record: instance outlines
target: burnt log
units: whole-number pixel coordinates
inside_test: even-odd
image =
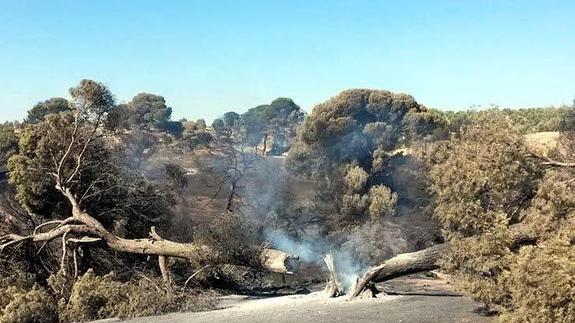
[[[400,254],[387,260],[379,265],[372,267],[358,279],[349,298],[354,298],[361,294],[371,283],[376,283],[406,275],[439,268],[439,261],[441,257],[448,253],[450,243],[446,242],[415,252]],[[520,223],[509,227],[509,233],[515,246],[530,244],[538,239]]]

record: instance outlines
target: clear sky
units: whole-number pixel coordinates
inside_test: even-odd
[[[21,119],[34,103],[55,96],[67,96],[67,89],[85,77],[107,83],[119,101],[127,101],[136,94],[143,91],[163,95],[174,110],[174,117],[203,118],[210,120],[228,110],[242,111],[280,96],[291,97],[306,110],[347,88],[366,87],[411,93],[420,102],[430,107],[449,109],[463,109],[473,105],[497,104],[508,107],[531,106],[570,103],[575,96],[575,1],[508,1],[504,0],[402,1],[314,0],[216,1],[104,0],[92,1],[0,0],[0,120]]]

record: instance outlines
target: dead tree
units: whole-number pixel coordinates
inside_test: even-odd
[[[210,201],[216,200],[221,195],[225,195],[225,210],[229,212],[234,212],[234,202],[243,203],[239,192],[242,186],[240,185],[246,174],[255,168],[259,159],[257,152],[255,155],[247,151],[243,139],[240,135],[234,133],[232,129],[225,129],[221,133],[216,135],[208,147],[207,156],[203,156],[196,161],[198,167],[204,173],[209,175],[217,184],[215,185],[216,191]],[[205,183],[206,186],[215,186],[210,183]],[[202,161],[198,160],[205,159]]]
[[[323,259],[325,263],[329,273],[329,279],[323,292],[329,297],[337,297],[342,295],[345,293],[342,286],[337,273],[334,260],[332,255],[328,253],[324,257]]]

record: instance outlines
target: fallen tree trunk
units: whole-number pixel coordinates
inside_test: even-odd
[[[0,238],[0,252],[10,246],[24,241],[43,242],[53,240],[60,237],[69,236],[86,235],[80,239],[70,238],[76,243],[91,242],[95,239],[103,242],[106,246],[115,251],[136,254],[149,255],[153,255],[161,257],[173,257],[191,260],[196,259],[204,255],[212,255],[216,256],[212,250],[205,246],[191,243],[180,243],[167,240],[143,239],[126,239],[118,237],[106,231],[102,231],[90,226],[84,225],[68,224],[43,233],[38,233],[25,236],[14,234],[7,235]],[[291,274],[298,269],[299,258],[279,250],[264,248],[260,256],[260,262],[263,269],[272,272],[278,273]]]
[[[0,252],[11,245],[26,241],[41,242],[49,241],[62,237],[64,245],[72,238],[74,243],[92,242],[95,238],[113,251],[146,255],[154,255],[160,257],[173,257],[193,260],[203,256],[217,256],[216,252],[205,246],[192,243],[180,243],[161,238],[152,227],[150,237],[145,239],[127,239],[119,237],[106,230],[99,221],[81,209],[74,196],[68,189],[61,189],[62,193],[67,197],[72,206],[72,217],[59,221],[51,221],[50,225],[57,225],[46,232],[39,232],[41,228],[46,228],[46,224],[39,225],[33,234],[24,236],[15,234],[11,234],[0,237]],[[264,248],[260,255],[260,261],[261,269],[276,273],[291,274],[298,269],[299,258],[279,250]]]
[[[153,238],[141,239],[126,239],[118,237],[105,230],[84,224],[68,224],[55,228],[47,232],[33,234],[26,236],[12,234],[0,237],[0,252],[4,249],[17,243],[28,241],[39,242],[50,241],[62,237],[83,236],[82,238],[73,240],[75,243],[90,242],[95,238],[99,239],[109,248],[115,251],[136,254],[149,255],[153,255],[161,257],[173,257],[193,260],[204,255],[212,255],[216,256],[212,250],[206,246],[189,243],[181,243],[163,239],[157,240]],[[260,256],[260,263],[263,269],[272,272],[278,273],[291,274],[298,269],[298,257],[279,250],[264,248]]]
[[[357,282],[350,297],[354,298],[361,294],[369,283],[375,283],[402,276],[428,270],[437,269],[438,265],[437,262],[440,257],[448,251],[448,244],[444,243],[417,252],[401,254],[389,259],[382,264],[370,268]]]
[[[370,283],[376,283],[406,275],[429,270],[437,269],[439,267],[438,260],[449,251],[449,243],[443,243],[416,252],[400,254],[387,260],[381,264],[370,268],[363,276],[359,278],[349,298],[354,298],[361,294]],[[509,227],[509,233],[515,246],[535,241],[538,238],[533,235],[521,224],[517,224]]]

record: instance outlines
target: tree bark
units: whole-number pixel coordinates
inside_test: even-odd
[[[344,294],[343,288],[336,271],[335,264],[332,254],[326,254],[323,259],[325,263],[329,273],[329,280],[325,287],[324,292],[328,297],[336,297],[340,296]]]
[[[171,286],[172,282],[172,279],[170,270],[167,262],[167,258],[164,256],[159,256],[158,258],[160,273],[161,271],[162,278],[164,282],[167,286]]]
[[[401,254],[389,259],[382,264],[370,268],[357,282],[350,297],[354,298],[361,294],[369,283],[375,283],[410,274],[428,270],[436,269],[438,266],[437,262],[440,257],[448,251],[448,243],[444,243],[420,251],[409,253]]]
[[[226,206],[226,210],[230,212],[233,212],[232,207],[233,200],[236,193],[237,181],[235,180],[231,182],[230,188],[230,192],[228,196]]]
[[[387,260],[381,264],[370,268],[363,276],[359,278],[349,298],[354,298],[361,294],[368,284],[381,282],[402,276],[419,272],[436,269],[439,267],[438,260],[449,251],[449,243],[442,243],[420,251],[409,253],[400,254]],[[531,242],[536,241],[537,237],[532,234],[526,229],[524,225],[517,224],[509,227],[509,233],[515,246]]]
[[[61,237],[69,236],[75,243],[92,242],[96,239],[100,239],[107,247],[115,251],[136,254],[181,258],[191,260],[204,256],[216,256],[214,251],[204,245],[199,245],[192,243],[181,243],[163,239],[156,233],[154,228],[151,229],[150,238],[142,239],[127,239],[119,237],[107,231],[99,221],[81,209],[74,196],[68,189],[60,189],[72,205],[72,217],[62,221],[58,226],[46,232],[36,232],[30,235],[24,236],[13,234],[0,237],[0,252],[7,247],[21,242],[30,241],[38,242],[43,241],[49,241]],[[277,250],[268,248],[263,250],[260,256],[260,262],[262,269],[272,272],[290,274],[298,269],[299,257]],[[82,237],[78,239],[71,236]],[[236,265],[244,265],[239,263]]]
[[[545,165],[561,167],[575,167],[575,163],[571,162],[562,162],[548,159],[548,161],[546,162],[542,162],[541,165]]]

